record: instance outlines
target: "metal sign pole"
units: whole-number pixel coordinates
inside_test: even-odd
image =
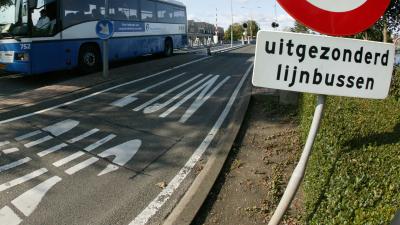
[[[275,212],[268,225],[278,225],[282,219],[285,213],[289,207],[296,194],[301,183],[304,177],[306,168],[312,149],[313,144],[318,132],[323,115],[326,99],[326,95],[318,95],[318,99],[316,108],[313,120],[308,137],[305,147],[299,162],[295,169],[286,189],[284,194]]]
[[[109,50],[108,39],[104,39],[106,40],[103,40],[103,76],[104,78],[108,78],[109,74],[109,58],[108,60]],[[104,15],[105,19],[108,19],[109,15],[109,0],[105,0],[105,13]]]

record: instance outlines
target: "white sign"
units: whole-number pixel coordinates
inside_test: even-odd
[[[14,61],[14,52],[12,51],[0,51],[0,63],[13,63]]]
[[[385,99],[388,95],[394,66],[395,48],[393,44],[389,44],[351,39],[314,35],[267,31],[259,31],[257,41],[256,54],[253,81],[254,86],[300,92],[329,95],[366,98],[377,99]]]

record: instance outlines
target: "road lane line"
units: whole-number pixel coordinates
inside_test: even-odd
[[[24,145],[26,148],[30,148],[45,142],[53,139],[53,137],[51,136],[46,136],[44,137],[39,139],[28,143]]]
[[[89,166],[95,163],[100,159],[93,157],[89,159],[74,166],[66,170],[65,173],[69,174],[67,175],[72,175]]]
[[[89,152],[94,150],[110,141],[116,137],[116,135],[112,134],[100,140],[95,143],[90,145],[84,149],[84,150]]]
[[[191,173],[194,167],[198,162],[201,158],[213,140],[228,116],[243,85],[250,73],[253,66],[252,64],[245,74],[236,88],[224,110],[211,130],[207,136],[191,157],[186,164],[159,195],[128,225],[143,225],[147,224],[150,219],[157,213],[170,198],[174,192],[178,189],[187,176]]]
[[[12,209],[7,206],[6,206],[1,209],[0,210],[0,222],[1,224],[14,225],[18,225],[23,221]]]
[[[93,129],[83,134],[68,141],[66,141],[70,144],[72,144],[82,140],[100,131],[100,130],[96,128],[94,129]]]
[[[186,96],[173,106],[159,116],[160,118],[164,118],[166,117],[176,110],[182,105],[189,100],[194,96],[200,92],[204,92],[205,91],[207,93],[217,81],[219,77],[219,75],[217,75],[210,80],[208,81],[198,88],[190,93],[190,94]],[[227,78],[220,83],[224,84],[227,80]]]
[[[0,147],[6,146],[7,145],[11,143],[8,141],[3,141],[5,142],[0,142]]]
[[[28,181],[40,176],[44,174],[49,171],[45,168],[42,168],[24,176],[13,180],[6,183],[0,185],[0,192],[1,192],[13,187]]]
[[[149,90],[160,86],[171,81],[180,77],[181,77],[187,73],[181,73],[181,74],[155,84],[150,86],[146,88],[129,95],[128,95],[125,97],[111,103],[112,106],[119,107],[121,108],[126,106],[132,103],[138,99],[136,96],[142,93],[149,91]]]
[[[27,157],[23,159],[22,159],[6,165],[2,166],[0,166],[0,173],[16,167],[24,164],[32,160],[30,159],[32,158]]]
[[[143,104],[139,106],[132,110],[137,112],[142,110],[150,105],[166,96],[171,93],[186,85],[191,82],[195,80],[204,74],[200,74],[179,85],[165,92],[158,96]]]
[[[43,132],[39,130],[36,131],[32,132],[31,132],[27,134],[20,136],[14,139],[17,141],[20,141],[25,140],[29,138],[37,135]]]
[[[208,76],[197,82],[180,93],[179,93],[172,98],[167,101],[163,103],[157,103],[153,105],[146,107],[143,112],[146,114],[154,113],[166,107],[175,101],[180,98],[187,93],[191,91],[212,77],[212,75],[208,75]]]
[[[63,143],[58,145],[43,151],[36,154],[40,157],[43,157],[50,154],[60,150],[68,146],[68,144]]]
[[[228,76],[215,87],[208,94],[208,88],[204,89],[192,104],[186,111],[184,115],[181,118],[179,122],[182,123],[186,123],[189,118],[195,113],[196,113],[199,108],[212,96],[230,79],[230,76]]]
[[[35,210],[49,190],[62,180],[63,179],[57,176],[53,176],[55,177],[50,178],[38,185],[24,193],[12,201],[11,203],[26,216],[28,216],[32,214],[34,210]]]
[[[81,151],[77,152],[56,162],[52,164],[56,167],[60,167],[80,157],[84,155],[85,155],[85,153]]]
[[[1,151],[5,154],[9,154],[14,153],[19,151],[19,149],[17,148],[10,148],[8,149],[3,150]]]

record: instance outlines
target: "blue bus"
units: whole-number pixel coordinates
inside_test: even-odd
[[[68,69],[78,68],[86,72],[94,72],[101,66],[102,50],[101,41],[97,38],[95,28],[97,22],[105,17],[105,0],[11,0],[12,4],[0,8],[0,70],[28,75]],[[187,15],[185,5],[175,0],[109,0],[108,6],[109,12],[108,18],[114,23],[115,31],[113,38],[109,42],[109,60],[114,61],[149,54],[162,53],[166,56],[172,55],[174,48],[183,47],[187,42]]]

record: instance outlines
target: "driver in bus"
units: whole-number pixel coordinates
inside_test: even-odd
[[[40,17],[36,25],[34,26],[38,29],[41,30],[45,30],[49,28],[50,24],[50,20],[45,9],[44,9],[40,11]]]

